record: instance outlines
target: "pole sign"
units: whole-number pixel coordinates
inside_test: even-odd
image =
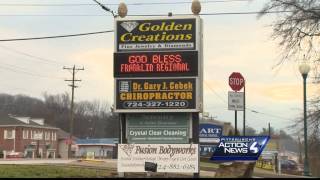
[[[234,161],[236,160],[247,161],[253,161],[258,160],[259,157],[268,142],[270,137],[268,136],[222,136],[220,139],[220,143],[219,143],[210,160]]]
[[[118,53],[114,53],[114,77],[152,77],[185,76],[198,76],[198,51],[178,51],[158,52],[140,52]]]
[[[196,50],[196,21],[199,19],[191,18],[180,19],[170,18],[165,19],[157,19],[135,20],[123,20],[119,19],[116,23],[116,45],[117,51],[135,51],[158,50]]]
[[[145,172],[145,162],[154,163],[157,168],[156,172],[175,172],[190,173],[194,173],[198,172],[198,165],[199,161],[198,154],[198,144],[118,144],[118,151],[117,172]]]
[[[162,110],[174,112],[184,112],[197,111],[198,107],[197,108],[196,93],[196,82],[194,78],[177,78],[175,79],[120,79],[116,81],[116,106],[117,112],[154,112],[156,109],[159,113]]]
[[[200,151],[200,155],[204,157],[210,158],[215,150],[220,140],[221,135],[222,137],[223,127],[218,125],[206,123],[201,123],[199,126],[199,133]]]
[[[200,144],[201,142],[206,143],[218,143],[219,141],[220,136],[222,135],[222,126],[207,123],[203,123],[199,125],[199,132]]]
[[[229,86],[230,86],[232,90],[236,91],[240,91],[244,86],[245,81],[244,80],[243,76],[238,72],[233,72],[229,77]]]
[[[228,110],[230,110],[243,111],[244,109],[244,93],[242,92],[237,92],[229,91],[228,94]]]
[[[191,116],[187,113],[136,113],[132,114],[126,114],[126,132],[128,143],[143,144],[181,144],[189,142]]]

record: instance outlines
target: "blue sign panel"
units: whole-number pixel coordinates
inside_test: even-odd
[[[204,123],[205,124],[200,124],[199,127],[199,138],[220,138],[220,137],[222,134],[222,126],[212,124]]]
[[[222,136],[219,143],[210,160],[221,160],[225,161],[244,160],[258,160],[259,157],[261,153],[265,147],[270,137],[268,136]]]
[[[212,154],[215,150],[217,146],[216,144],[208,145],[204,145],[200,144],[200,156],[205,156],[212,155]]]

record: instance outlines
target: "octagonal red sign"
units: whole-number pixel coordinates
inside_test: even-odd
[[[232,90],[237,91],[239,91],[244,87],[245,81],[242,75],[238,72],[233,72],[229,77],[229,86],[230,86]]]

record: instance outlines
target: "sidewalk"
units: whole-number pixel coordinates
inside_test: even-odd
[[[258,168],[255,168],[254,171],[253,176],[255,177],[259,177],[263,178],[267,177],[272,178],[313,178],[311,177],[301,176],[286,174],[277,174],[272,171],[270,171]]]

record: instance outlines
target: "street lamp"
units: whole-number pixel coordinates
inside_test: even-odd
[[[306,99],[306,81],[308,74],[308,73],[310,70],[310,66],[305,62],[304,62],[299,66],[299,70],[303,78],[303,94],[304,112],[304,140],[305,152],[304,169],[304,175],[306,176],[310,176],[309,171],[308,155],[308,151],[307,134],[307,124]]]

